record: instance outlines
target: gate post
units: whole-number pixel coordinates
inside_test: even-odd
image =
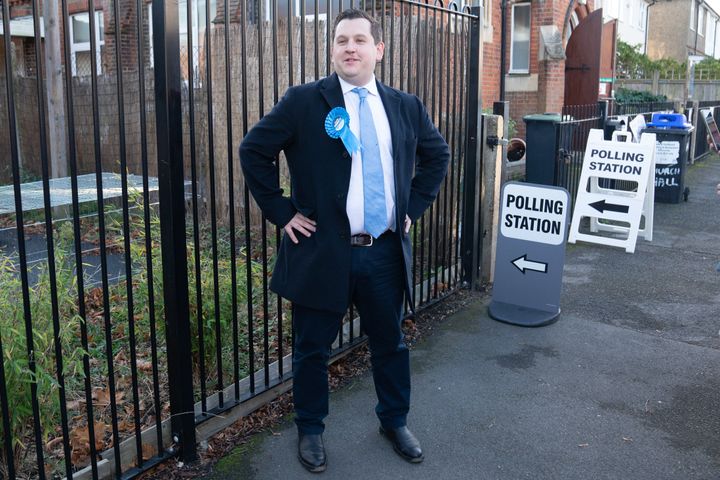
[[[171,429],[173,442],[179,445],[181,458],[185,463],[197,459],[193,393],[187,268],[182,130],[180,57],[178,27],[178,2],[153,0],[152,5],[155,77],[156,130],[158,166],[163,276],[163,286],[171,415]]]
[[[609,100],[601,100],[598,102],[599,118],[599,124],[597,128],[604,129],[608,119],[609,115]]]
[[[475,16],[470,23],[470,40],[468,72],[468,93],[466,143],[463,208],[463,215],[461,237],[462,273],[462,282],[464,286],[474,289],[480,288],[480,275],[481,243],[480,227],[481,223],[480,214],[480,200],[482,176],[481,161],[482,161],[481,150],[482,127],[480,103],[480,68],[482,64],[481,23],[482,7],[471,7],[471,14]]]

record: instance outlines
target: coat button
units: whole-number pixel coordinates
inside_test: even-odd
[[[343,157],[344,158],[348,158],[349,156],[349,155],[345,150],[345,153],[344,151],[342,155]]]
[[[347,236],[345,234],[341,233],[340,232],[339,237],[340,239],[344,239],[343,240],[347,238]]]
[[[341,199],[345,196],[344,195],[343,193],[339,193],[338,195],[337,193],[337,198],[340,199]]]

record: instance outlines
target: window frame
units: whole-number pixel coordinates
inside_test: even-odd
[[[695,31],[696,18],[697,12],[696,0],[690,0],[691,6],[690,22],[690,26],[689,27],[691,31]]]
[[[73,20],[75,17],[86,16],[88,20],[88,38],[91,33],[89,23],[89,12],[85,11],[70,15],[69,29],[70,43],[70,49],[71,69],[73,77],[85,76],[87,75],[79,75],[77,71],[77,52],[88,52],[92,55],[91,48],[91,41],[75,43],[75,28]],[[96,75],[102,75],[102,48],[105,44],[104,39],[104,16],[101,10],[94,11],[95,17],[96,63]]]
[[[512,5],[511,16],[510,43],[509,67],[508,74],[530,74],[530,59],[532,27],[532,6],[531,2],[520,2]],[[514,68],[514,53],[515,55],[514,47],[515,43],[514,39],[515,35],[515,11],[517,7],[528,8],[528,36],[527,69],[518,69]]]

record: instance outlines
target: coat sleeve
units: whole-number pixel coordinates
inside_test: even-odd
[[[284,196],[279,184],[278,166],[279,160],[279,153],[291,144],[295,139],[296,134],[294,117],[293,113],[294,109],[295,98],[292,87],[272,110],[269,114],[265,116],[246,134],[239,148],[240,161],[245,181],[250,191],[263,213],[272,223],[281,227],[285,226],[295,214],[296,210],[289,198]]]
[[[407,213],[413,224],[432,203],[437,195],[447,171],[450,156],[448,145],[432,122],[423,104],[417,97],[413,97],[418,118],[417,131],[416,166],[412,181]]]

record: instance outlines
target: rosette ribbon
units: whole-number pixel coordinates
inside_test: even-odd
[[[349,115],[345,108],[339,107],[334,107],[328,114],[325,120],[325,129],[328,135],[333,139],[340,138],[348,152],[353,153],[360,150],[361,146],[359,140],[355,136],[350,129],[350,120]]]

